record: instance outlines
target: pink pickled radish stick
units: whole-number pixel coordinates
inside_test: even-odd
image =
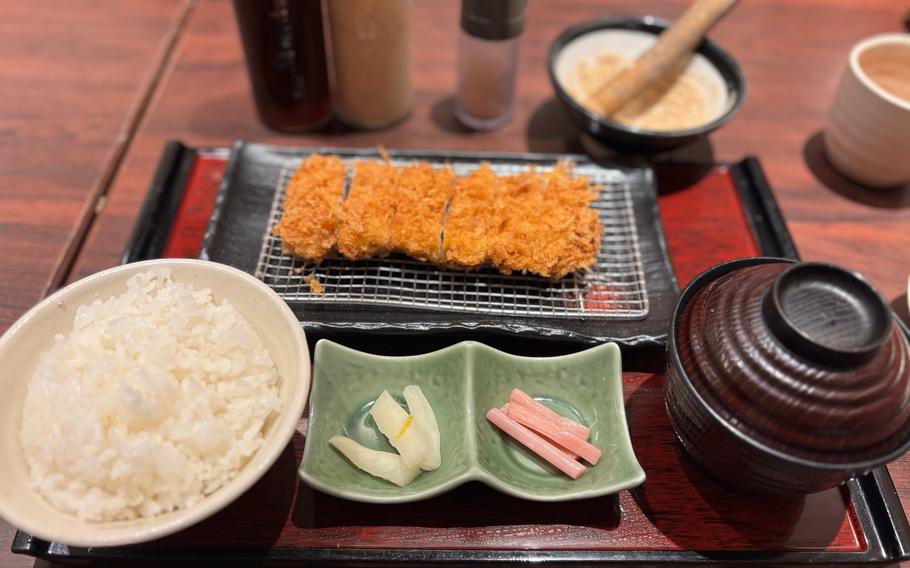
[[[547,437],[545,434],[541,433],[543,438],[547,441],[557,446],[557,448],[565,453],[570,459],[577,460],[579,456],[572,452],[567,450],[563,447],[559,447],[559,445],[553,440]],[[508,402],[501,407],[500,406],[500,411],[507,415],[507,416],[515,420],[515,417],[511,415],[512,404]],[[518,406],[516,404],[516,409]]]
[[[488,411],[486,418],[492,423],[508,435],[535,453],[561,471],[573,479],[580,477],[586,469],[584,465],[567,457],[565,453],[536,434],[508,417],[497,408],[493,408]]]
[[[586,427],[572,420],[558,414],[531,397],[531,396],[515,387],[511,393],[510,398],[510,402],[521,405],[540,413],[548,419],[557,423],[568,429],[575,435],[587,441],[591,431]]]
[[[601,456],[601,451],[596,447],[530,409],[521,405],[510,405],[508,416],[520,424],[532,430],[555,443],[562,448],[579,456],[595,466]]]

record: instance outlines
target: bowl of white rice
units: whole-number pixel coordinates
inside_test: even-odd
[[[156,260],[121,266],[92,275],[53,294],[22,316],[0,339],[0,451],[4,452],[0,476],[0,517],[36,537],[73,546],[111,546],[144,542],[172,534],[214,514],[250,488],[275,462],[293,436],[304,409],[310,385],[310,361],[304,332],[290,308],[266,285],[246,273],[221,264],[196,260]]]

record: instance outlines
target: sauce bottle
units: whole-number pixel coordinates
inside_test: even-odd
[[[321,0],[233,0],[235,12],[242,40],[257,111],[261,121],[268,127],[278,131],[293,133],[319,128],[327,123],[331,117],[330,92],[327,71]]]
[[[341,120],[354,127],[371,129],[385,127],[408,116],[412,106],[411,49],[411,0],[327,0],[335,71],[335,111]]]

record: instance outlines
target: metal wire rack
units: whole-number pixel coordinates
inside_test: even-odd
[[[556,281],[529,275],[504,275],[492,268],[469,272],[444,269],[402,256],[356,261],[339,258],[326,259],[314,266],[282,251],[281,239],[270,232],[281,217],[288,183],[301,160],[290,160],[282,169],[271,208],[268,227],[258,259],[256,275],[287,301],[318,303],[366,304],[490,314],[585,318],[642,319],[648,314],[649,304],[628,180],[622,171],[587,165],[576,166],[574,172],[601,186],[599,197],[591,205],[597,210],[604,228],[600,253],[590,272],[578,272]],[[528,164],[493,162],[491,167],[498,175],[511,175],[529,170]],[[478,167],[479,163],[453,163],[456,175],[466,175]],[[407,161],[393,160],[396,165],[405,165]],[[552,168],[538,166],[537,171],[546,171]]]

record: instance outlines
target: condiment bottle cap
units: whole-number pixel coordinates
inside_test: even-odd
[[[504,40],[520,35],[523,31],[526,0],[462,0],[461,28],[467,33],[475,37],[488,40]]]

